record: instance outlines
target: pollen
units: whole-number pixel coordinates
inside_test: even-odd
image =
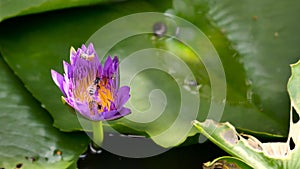
[[[113,93],[113,89],[109,82],[109,79],[105,78],[103,79],[101,79],[97,86],[98,88],[98,97],[100,101],[98,108],[98,111],[99,113],[104,111],[105,109],[109,111],[110,111],[111,107],[111,104],[114,100]]]
[[[99,113],[99,114],[105,111],[111,111],[112,105],[114,101],[114,97],[113,92],[114,94],[114,89],[111,85],[110,80],[113,80],[109,78],[101,78],[96,77],[94,81],[90,81],[90,85],[89,85],[82,83],[80,84],[85,84],[82,86],[88,86],[84,95],[82,92],[80,96],[81,100],[87,100],[88,102],[88,106],[90,110],[91,115],[94,115],[95,113]]]

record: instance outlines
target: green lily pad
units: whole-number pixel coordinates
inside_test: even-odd
[[[66,168],[77,161],[78,156],[87,148],[88,139],[83,133],[63,133],[52,126],[52,119],[40,105],[30,94],[24,87],[17,77],[13,73],[5,63],[2,57],[0,57],[0,84],[0,113],[0,126],[1,130],[0,151],[0,168],[30,168],[34,169],[47,168],[55,168],[59,169]]]
[[[218,123],[211,120],[207,120],[203,122],[194,121],[193,124],[199,131],[201,133],[214,143],[227,152],[232,155],[238,158],[243,160],[246,164],[254,168],[281,168],[285,169],[294,168],[299,168],[300,166],[299,157],[300,159],[300,121],[299,119],[300,115],[299,110],[300,100],[299,102],[300,94],[299,86],[300,78],[300,61],[296,62],[298,63],[292,65],[292,75],[289,80],[288,85],[288,91],[290,95],[291,100],[290,117],[290,128],[288,137],[286,142],[270,142],[262,143],[256,138],[250,135],[242,134],[238,134],[235,129],[234,126],[229,123]]]
[[[209,16],[221,31],[222,30],[231,43],[233,47],[240,55],[239,61],[243,63],[253,94],[253,101],[257,107],[261,108],[262,112],[268,116],[273,118],[285,125],[289,122],[287,114],[289,107],[289,101],[286,89],[286,84],[290,75],[289,64],[293,63],[298,60],[300,51],[297,44],[300,40],[297,35],[299,35],[300,24],[296,21],[300,19],[299,8],[300,10],[300,2],[289,0],[276,3],[270,0],[266,1],[253,1],[249,0],[238,3],[232,0],[227,0],[223,1],[216,1],[209,6]]]
[[[25,1],[7,0],[3,0],[1,1],[0,2],[0,22],[5,19],[17,16],[42,12],[54,10],[67,8],[81,6],[87,6],[95,4],[111,2],[114,0],[72,0],[68,1],[68,0],[63,1],[59,0],[43,0]]]
[[[239,3],[233,0],[193,1],[185,0],[187,1],[173,0],[174,9],[170,11],[189,20],[203,30],[212,41],[219,54],[225,68],[228,89],[227,102],[222,121],[229,121],[239,128],[250,130],[254,132],[260,132],[283,135],[287,134],[288,114],[282,112],[288,112],[289,108],[289,102],[286,90],[286,85],[290,72],[288,65],[298,60],[300,51],[297,45],[300,40],[297,35],[300,25],[297,21],[300,17],[299,13],[300,3],[291,0],[275,3],[271,0],[263,1],[243,1]],[[266,122],[262,125],[255,122],[262,118],[273,122]]]
[[[249,166],[253,168],[259,168],[263,169],[272,168],[282,168],[286,169],[293,168],[299,168],[300,164],[298,160],[300,152],[299,145],[299,124],[293,124],[290,129],[290,134],[287,142],[277,142],[263,143],[254,137],[250,135],[242,134],[238,134],[233,126],[229,123],[218,123],[209,119],[203,122],[194,121],[194,126],[205,136],[211,141],[228,153],[240,159]]]

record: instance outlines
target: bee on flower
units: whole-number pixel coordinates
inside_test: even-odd
[[[51,70],[52,78],[57,86],[59,87],[63,94],[62,99],[65,102],[83,116],[88,119],[94,121],[112,120],[120,118],[132,112],[131,110],[123,106],[130,97],[130,88],[127,86],[123,86],[119,88],[119,71],[118,73],[119,65],[118,57],[112,58],[108,56],[103,66],[100,62],[92,43],[90,43],[87,48],[84,44],[76,50],[72,47],[70,51],[70,64],[64,61],[63,63],[64,71],[63,76],[54,70]]]

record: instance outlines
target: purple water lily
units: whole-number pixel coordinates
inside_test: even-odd
[[[102,67],[92,43],[87,47],[84,45],[76,51],[72,46],[70,52],[70,64],[64,61],[63,63],[64,67],[64,76],[51,69],[52,78],[57,86],[60,88],[64,96],[62,97],[65,102],[72,107],[83,116],[93,121],[108,120],[113,120],[124,116],[130,113],[130,109],[124,107],[124,105],[128,100],[130,96],[130,88],[127,86],[118,87],[118,70],[119,62],[116,56],[113,59],[109,56]]]

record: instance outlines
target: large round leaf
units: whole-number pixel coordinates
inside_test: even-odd
[[[215,1],[215,5],[210,5],[210,10],[208,14],[217,25],[219,29],[223,31],[226,37],[230,40],[233,47],[240,55],[239,59],[243,64],[248,78],[251,83],[251,88],[253,92],[255,105],[261,108],[266,115],[284,123],[288,122],[288,118],[287,113],[289,109],[288,95],[286,89],[287,80],[290,75],[289,65],[299,59],[300,50],[298,46],[300,33],[299,34],[300,25],[297,21],[300,19],[300,15],[298,11],[300,10],[300,2],[289,0],[276,3],[272,1],[244,1],[240,3],[230,0],[224,1]]]
[[[0,129],[0,168],[31,168],[33,169],[48,168],[58,169],[65,168],[76,162],[78,157],[86,148],[88,141],[87,137],[80,133],[74,134],[66,133],[62,133],[52,126],[52,119],[32,96],[28,93],[19,80],[8,67],[5,63],[2,57],[0,59],[0,84],[1,82],[0,89]]]
[[[47,11],[73,7],[80,6],[86,6],[99,3],[109,2],[111,0],[80,0],[72,1],[64,0],[66,1],[54,0],[43,0],[23,1],[7,0],[3,0],[1,1],[0,2],[0,21],[4,20],[5,19],[17,16],[22,15],[35,13]]]
[[[282,168],[286,169],[293,168],[299,168],[300,164],[298,160],[300,155],[300,150],[299,146],[300,140],[300,131],[299,108],[299,98],[300,66],[299,68],[300,60],[296,63],[291,65],[292,73],[287,86],[290,97],[291,102],[290,111],[290,125],[289,134],[286,142],[268,142],[264,143],[260,141],[256,138],[250,135],[244,134],[238,134],[233,126],[229,123],[218,123],[209,119],[203,122],[194,121],[193,123],[198,130],[209,139],[221,148],[226,151],[230,154],[236,157],[253,168]]]
[[[297,21],[300,17],[299,12],[300,6],[299,2],[289,0],[276,3],[270,0],[264,1],[242,1],[238,3],[232,0],[196,1],[185,1],[173,0],[174,9],[173,12],[191,21],[203,30],[211,39],[219,53],[225,68],[228,88],[227,103],[225,111],[223,115],[223,121],[229,121],[236,125],[237,127],[257,131],[283,135],[287,134],[288,114],[289,109],[288,96],[286,90],[286,86],[287,80],[290,74],[289,65],[297,60],[299,52],[298,44],[300,40],[298,31],[300,26]],[[256,123],[263,119],[265,123]],[[226,40],[221,40],[224,36]],[[205,28],[210,27],[210,29]]]

